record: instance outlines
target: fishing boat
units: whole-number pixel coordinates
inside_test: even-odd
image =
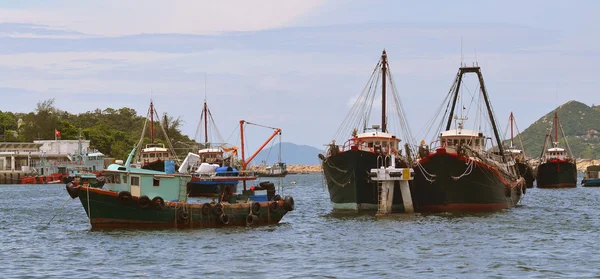
[[[422,141],[418,152],[419,158],[414,165],[415,176],[411,190],[415,212],[482,212],[499,210],[514,207],[519,201],[526,188],[524,179],[520,177],[513,158],[505,152],[500,136],[484,82],[480,67],[475,65],[470,67],[461,65],[448,95],[440,108],[449,108],[441,115],[441,122],[434,134],[435,138],[429,145]],[[469,73],[476,74],[479,85],[476,91],[480,92],[479,104],[474,102],[477,95],[465,99],[471,101],[469,105],[459,103],[460,89],[464,82],[463,76]],[[475,125],[476,129],[465,129],[465,122],[468,118],[469,112],[466,106],[478,108],[475,113],[480,113],[483,120]],[[483,131],[478,129],[481,122],[485,123],[486,118],[492,129],[493,133],[492,147],[485,144],[488,137]]]
[[[511,132],[509,145],[506,151],[512,157],[515,162],[517,168],[518,174],[524,178],[527,188],[532,188],[535,180],[533,169],[529,163],[523,147],[522,141],[520,139],[520,134],[517,127],[517,132],[519,136],[519,140],[521,148],[517,148],[514,142],[514,127],[516,124],[512,111],[509,118],[510,131]]]
[[[143,169],[159,171],[165,171],[165,164],[176,166],[180,164],[175,152],[163,126],[159,121],[161,130],[165,139],[170,148],[165,147],[165,143],[160,143],[156,141],[155,132],[155,118],[160,119],[151,99],[148,111],[142,134],[137,146],[139,151],[136,155],[136,165],[138,165]],[[144,140],[146,128],[148,123],[150,123],[150,143],[145,145],[145,148],[140,148]]]
[[[599,176],[600,170],[600,165],[590,165],[592,166],[587,166],[582,181],[582,186],[587,187],[595,187],[600,186],[600,174]]]
[[[42,156],[40,161],[28,167],[35,173],[21,178],[20,184],[50,184],[65,183],[73,179],[77,174],[84,173],[98,173],[104,169],[104,157],[106,156],[97,150],[91,148],[84,150],[83,145],[83,137],[80,132],[77,143],[77,148],[73,154],[61,154],[65,157],[61,159],[48,160],[49,154]],[[57,140],[55,144],[61,144],[61,141]],[[54,155],[60,155],[58,154],[51,154]]]
[[[237,193],[208,202],[190,202],[187,198],[186,185],[191,179],[190,174],[170,173],[138,168],[131,164],[135,153],[135,147],[129,155],[125,164],[112,164],[101,173],[101,183],[92,185],[91,179],[100,179],[92,177],[82,177],[77,181],[66,183],[66,190],[71,197],[79,199],[89,219],[92,229],[135,228],[205,228],[235,226],[252,226],[278,223],[287,212],[294,210],[295,206],[293,198],[289,196],[283,198],[276,194],[269,199],[264,191],[251,191],[239,196]]]
[[[546,134],[543,145],[540,162],[537,168],[536,174],[537,188],[575,188],[577,184],[577,172],[576,163],[569,148],[567,140],[563,132],[563,138],[567,149],[560,147],[559,140],[559,131],[562,127],[559,122],[557,111],[555,111],[553,124],[554,136],[553,138],[551,133]]]
[[[403,155],[400,145],[401,140],[396,132],[403,132],[407,139],[412,139],[401,104],[398,92],[393,82],[386,51],[384,50],[368,82],[332,140],[328,145],[324,153],[319,155],[331,202],[335,210],[352,210],[363,211],[378,210],[379,206],[380,191],[379,182],[371,177],[371,170],[392,165],[399,167],[409,167],[410,154]],[[370,120],[371,110],[379,88],[381,88],[381,123],[366,127]],[[405,211],[401,191],[394,191],[392,208],[397,212]],[[388,120],[392,123],[399,123],[394,132],[388,125]],[[391,101],[388,100],[387,88],[391,88]],[[387,114],[387,104],[390,104],[392,113]],[[394,185],[395,189],[400,187],[398,181]],[[392,122],[388,117],[398,121]]]
[[[265,167],[264,171],[256,171],[256,175],[260,177],[285,177],[288,173],[286,164],[283,162],[279,161]]]
[[[240,178],[240,174],[237,168],[233,165],[235,162],[234,157],[237,156],[237,146],[232,146],[225,143],[219,132],[205,99],[204,104],[195,138],[196,140],[203,135],[203,143],[199,144],[200,147],[196,155],[192,155],[188,154],[188,160],[183,162],[179,171],[189,173],[193,176],[187,187],[189,197],[214,197],[220,195],[220,189],[224,187],[236,193],[239,182],[245,179],[255,180],[254,175]],[[208,131],[212,131],[211,135]]]

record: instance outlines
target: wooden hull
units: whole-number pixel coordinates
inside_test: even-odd
[[[566,162],[562,161],[554,162],[550,161],[550,162],[543,163],[538,166],[536,179],[538,188],[575,188],[577,184],[577,173],[576,164],[571,162]]]
[[[414,168],[415,175],[411,191],[415,211],[420,212],[483,212],[507,209],[515,206],[519,201],[526,188],[524,180],[503,174],[494,167],[482,162],[472,160],[463,156],[459,156],[455,153],[438,152],[420,160]]]
[[[80,187],[78,191],[78,197],[89,218],[92,229],[139,228],[213,228],[233,226],[251,226],[273,224],[277,224],[287,212],[293,210],[293,201],[290,196],[283,200],[266,202],[258,202],[258,210],[251,209],[253,202],[243,203],[222,203],[222,211],[217,209],[214,204],[194,204],[179,202],[165,202],[163,207],[158,206],[153,203],[142,205],[139,198],[133,197],[122,199],[117,192],[94,188]],[[249,216],[251,211],[255,217]]]

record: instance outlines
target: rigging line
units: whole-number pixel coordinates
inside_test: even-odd
[[[254,123],[246,121],[245,122],[246,124],[253,125],[265,128],[273,129],[274,130],[279,129],[277,128],[276,128],[264,125]]]
[[[178,164],[181,164],[181,161],[176,153],[171,141],[167,134],[166,130],[164,126],[165,123],[162,123],[162,121],[159,121],[159,126],[160,126],[166,141],[169,148],[169,152],[173,154],[172,155],[175,160]],[[158,118],[158,114],[159,115],[156,109],[156,107],[154,107],[154,111],[156,114]],[[168,122],[168,119],[164,119],[167,120]]]
[[[216,136],[219,141],[223,142],[223,138],[219,131],[214,119],[210,110],[208,108],[207,110],[208,114],[212,125],[211,124],[211,129],[214,128]]]
[[[361,92],[361,93],[353,105],[350,111],[347,115],[342,122],[342,124],[334,134],[333,138],[336,139],[338,135],[342,132],[344,125],[348,119],[348,118],[352,116],[352,112],[358,105],[359,107],[359,102],[362,96],[369,85],[371,80],[373,79],[374,75],[377,71],[380,64],[380,62],[378,62],[373,70],[371,75],[368,81],[365,85]]]

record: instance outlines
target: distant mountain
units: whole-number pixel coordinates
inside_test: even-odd
[[[578,101],[569,101],[539,119],[522,132],[520,136],[528,156],[534,158],[538,158],[542,152],[542,148],[546,134],[550,133],[553,122],[554,112],[558,112],[559,121],[565,134],[572,153],[576,158],[589,159],[594,159],[600,157],[600,111],[597,106],[591,107]],[[565,142],[562,134],[559,134],[560,146],[565,148]]]
[[[289,165],[315,165],[319,164],[318,154],[322,151],[315,147],[304,145],[299,145],[287,142],[281,142],[281,160]],[[268,164],[272,164],[278,160],[279,147],[279,143],[272,146],[261,151],[253,160],[252,165],[260,165],[265,163]]]

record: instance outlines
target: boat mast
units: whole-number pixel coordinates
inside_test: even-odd
[[[480,86],[485,102],[488,112],[489,117],[491,122],[495,137],[496,138],[500,154],[504,155],[504,149],[502,144],[496,124],[489,100],[486,89],[485,90],[484,80],[479,66],[475,67],[470,67],[460,68],[464,71],[477,73],[479,80]],[[502,156],[502,161],[507,162],[505,156]]]
[[[454,85],[456,89],[455,90],[454,98],[453,98],[451,110],[450,111],[448,120],[447,125],[445,131],[450,130],[453,117],[454,117],[454,112],[457,101],[461,82],[462,82],[462,72],[459,68],[459,71],[455,80],[455,84]]]
[[[382,123],[382,132],[387,132],[386,117],[386,81],[387,59],[387,55],[385,49],[384,49],[381,57],[382,61]]]
[[[153,103],[151,100],[150,107],[151,125],[151,143],[155,144],[154,143],[155,139],[154,132],[154,117],[153,119],[154,113]]]
[[[556,144],[554,145],[557,146],[558,146],[558,141],[559,143],[558,136],[558,118],[556,110],[555,112],[554,120],[555,132],[555,136],[554,140]]]
[[[512,149],[513,145],[513,137],[514,139],[513,132],[513,120],[514,122],[513,112],[511,112],[509,122],[510,120],[511,136],[510,146]]]
[[[207,104],[205,99],[204,104],[204,110],[203,108],[204,119],[205,137],[205,144],[209,143],[208,142],[208,131],[207,127],[208,123],[207,118]]]

